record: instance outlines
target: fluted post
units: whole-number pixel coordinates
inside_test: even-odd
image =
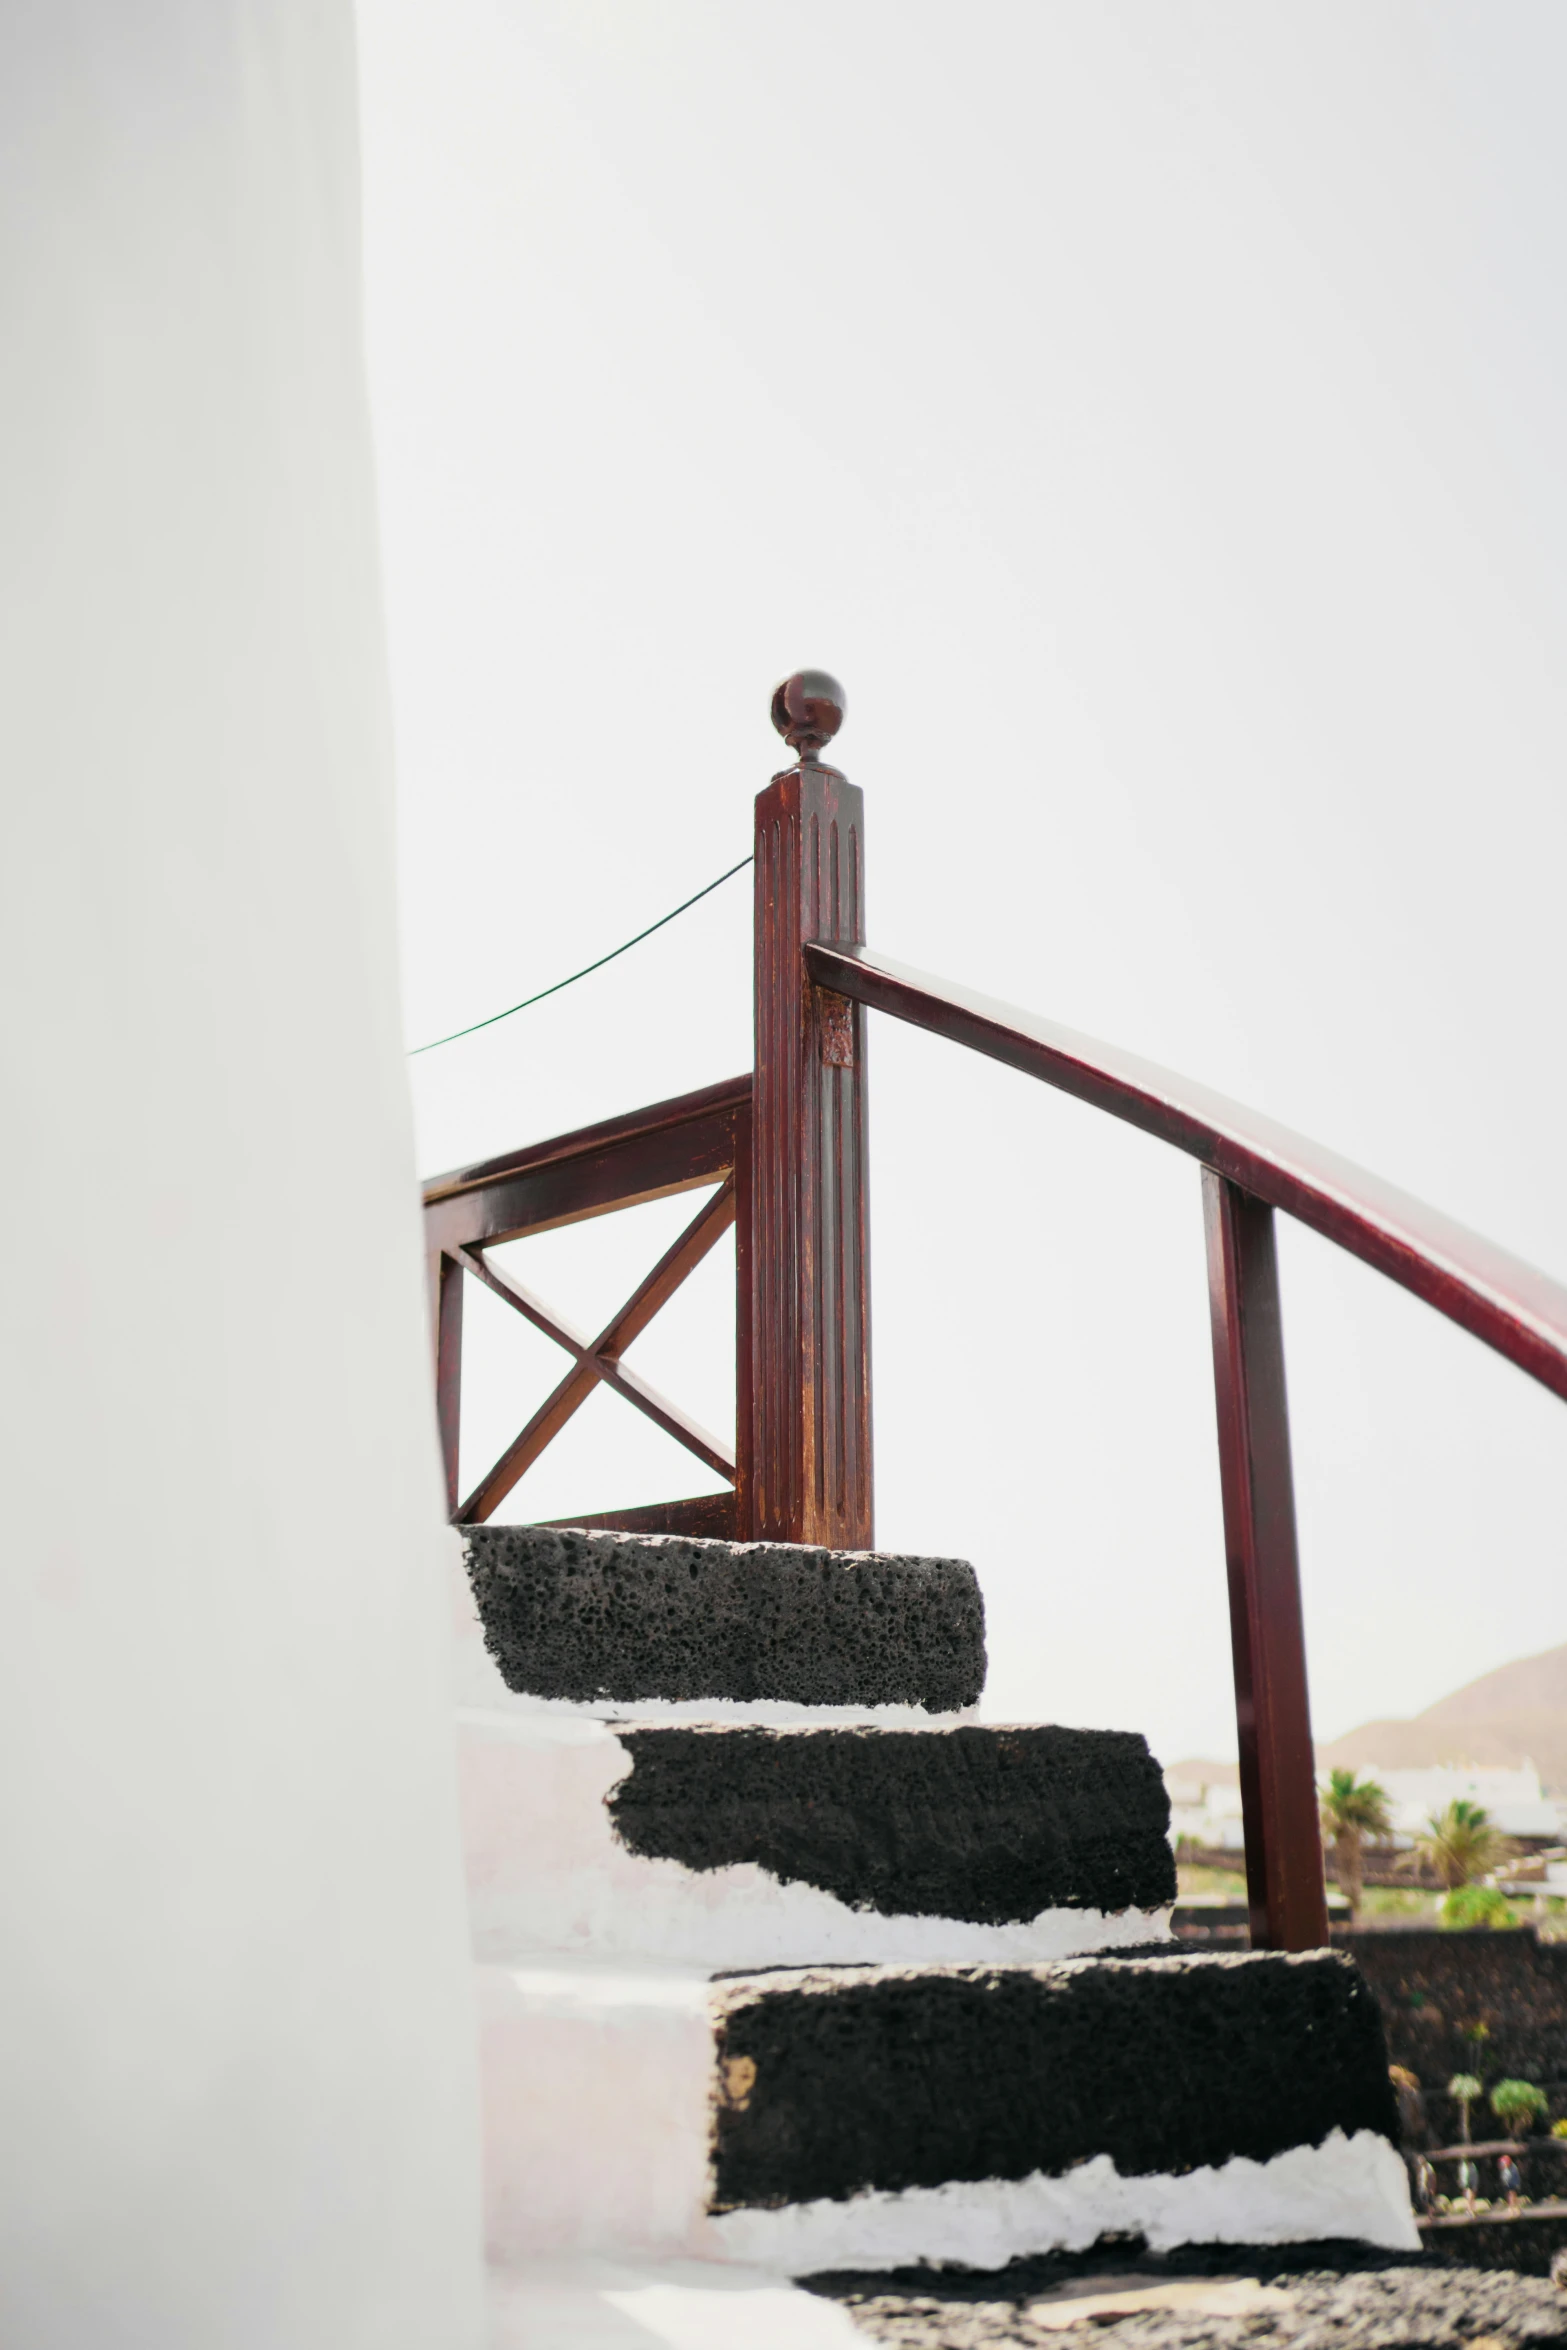
[[[865,1017],[862,1008],[808,980],[800,951],[804,941],[864,942],[864,831],[862,793],[817,756],[843,721],[843,689],[822,672],[805,671],[786,679],[773,698],[773,722],[798,757],[755,802],[755,1062],[752,1242],[753,1414],[751,1529],[759,1537],[867,1549],[873,1542],[866,1166]]]

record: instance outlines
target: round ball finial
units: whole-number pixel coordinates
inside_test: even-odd
[[[813,758],[837,733],[847,710],[844,688],[830,674],[819,670],[804,670],[793,673],[775,689],[771,706],[772,723],[780,735],[804,759]]]

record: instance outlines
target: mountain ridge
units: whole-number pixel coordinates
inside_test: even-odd
[[[1371,1720],[1315,1747],[1319,1768],[1408,1769],[1454,1762],[1494,1768],[1533,1763],[1547,1793],[1567,1792],[1567,1642],[1501,1666],[1441,1698],[1415,1716]],[[1237,1765],[1193,1759],[1171,1764],[1165,1774],[1171,1779],[1205,1779],[1212,1784],[1236,1784]]]

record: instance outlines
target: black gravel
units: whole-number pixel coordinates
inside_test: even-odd
[[[1175,1899],[1174,1859],[1167,1838],[1169,1807],[1161,1773],[1142,1736],[1122,1731],[968,1725],[946,1730],[817,1729],[778,1731],[738,1725],[620,1729],[633,1768],[610,1799],[611,1818],[622,1841],[640,1856],[677,1859],[697,1871],[754,1862],[783,1882],[801,1881],[883,1915],[931,1915],[993,1924],[1031,1919],[1046,1907],[1153,1908]]]
[[[1545,2279],[1509,2271],[1444,2268],[1415,2255],[1368,2256],[1364,2246],[1325,2244],[1266,2247],[1196,2246],[1159,2258],[1134,2242],[1102,2243],[1086,2253],[1015,2262],[999,2272],[909,2270],[887,2274],[837,2274],[801,2280],[809,2289],[840,2301],[869,2339],[902,2350],[1108,2350],[1348,2350],[1522,2350],[1525,2345],[1567,2345],[1567,2292]],[[1054,2292],[1142,2285],[1200,2275],[1253,2278],[1289,2293],[1290,2304],[1231,2316],[1191,2311],[1148,2311],[1054,2327],[1042,2323],[1041,2297]]]
[[[911,1704],[937,1713],[975,1703],[986,1678],[983,1605],[973,1567],[965,1561],[698,1538],[487,1525],[466,1529],[468,1569],[488,1648],[510,1689],[534,1695],[587,1702],[715,1699],[840,1705]]]

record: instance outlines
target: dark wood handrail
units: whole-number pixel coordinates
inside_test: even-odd
[[[965,1045],[1107,1112],[1193,1156],[1201,1165],[1249,1907],[1253,1946],[1303,1950],[1328,1940],[1301,1600],[1274,1216],[1286,1212],[1418,1296],[1558,1395],[1567,1398],[1567,1289],[1424,1204],[1281,1125],[1149,1061],[848,943],[805,942],[804,963],[823,999],[848,999]]]
[[[807,944],[804,959],[818,984],[1034,1076],[1188,1153],[1247,1192],[1294,1217],[1417,1295],[1564,1399],[1567,1395],[1567,1288],[1412,1196],[1274,1121],[1155,1063],[862,948]]]
[[[539,1142],[425,1180],[420,1191],[426,1208],[471,1192],[491,1188],[516,1175],[567,1160],[584,1157],[605,1146],[617,1146],[696,1122],[714,1113],[747,1107],[753,1091],[751,1072]]]

